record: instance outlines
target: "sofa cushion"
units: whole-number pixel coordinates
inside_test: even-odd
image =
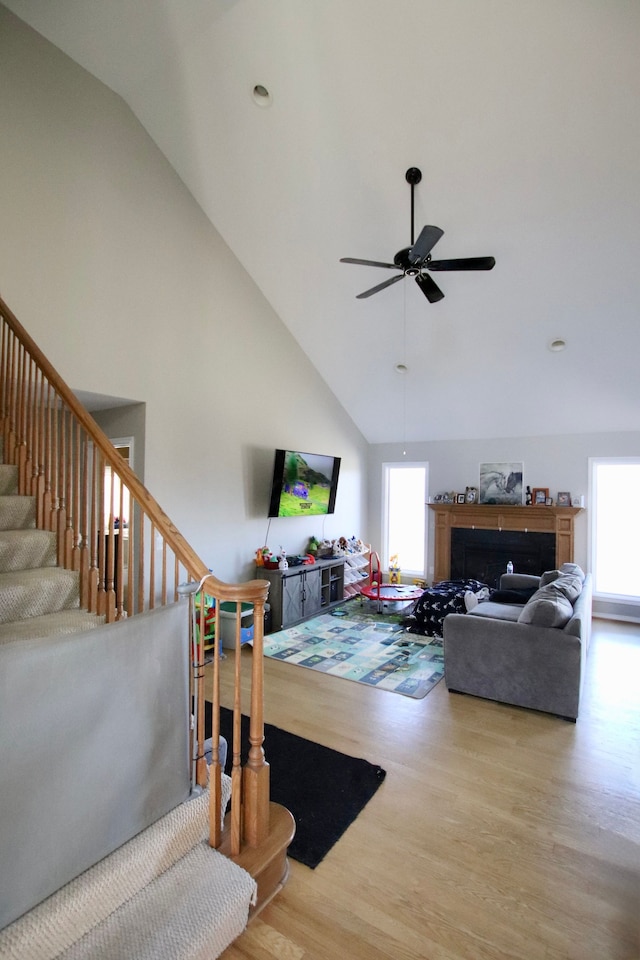
[[[496,603],[489,600],[477,604],[474,608],[469,611],[467,615],[477,617],[510,621],[516,623],[523,608],[522,604],[518,604]]]
[[[573,613],[573,607],[569,600],[560,593],[549,591],[549,585],[536,593],[523,608],[518,618],[518,622],[538,626],[564,628],[571,618]]]

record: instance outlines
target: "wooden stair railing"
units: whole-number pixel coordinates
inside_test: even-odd
[[[0,297],[0,430],[4,445],[4,462],[18,466],[19,493],[36,498],[36,527],[58,533],[58,565],[79,573],[81,607],[111,623],[179,600],[179,585],[195,581],[216,603],[216,637],[220,637],[219,609],[222,601],[236,602],[236,634],[233,759],[231,829],[231,854],[236,855],[244,844],[255,848],[266,840],[269,829],[269,767],[264,757],[263,674],[264,606],[270,585],[264,580],[228,584],[213,576],[25,330]],[[249,760],[240,774],[240,604],[254,604],[254,629],[251,686]],[[204,756],[204,646],[199,644],[191,646],[191,691],[198,708],[195,723],[195,780],[203,787],[209,774]],[[220,653],[217,641],[214,646],[212,705],[214,753],[210,782],[212,846],[220,846],[220,767],[217,757],[220,699]]]

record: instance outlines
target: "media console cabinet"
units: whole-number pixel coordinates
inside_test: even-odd
[[[287,570],[259,568],[258,576],[267,580],[271,583],[268,599],[271,609],[272,631],[283,629],[328,610],[344,601],[345,567],[345,557],[317,560],[315,564],[309,565],[290,566]]]

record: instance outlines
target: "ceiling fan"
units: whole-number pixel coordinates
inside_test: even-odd
[[[406,277],[413,277],[424,295],[431,304],[444,298],[444,294],[427,271],[460,271],[491,270],[495,265],[495,259],[491,257],[479,257],[439,260],[433,260],[430,252],[445,232],[437,226],[425,225],[414,242],[414,187],[422,180],[422,172],[413,166],[406,171],[405,178],[411,186],[411,246],[398,251],[394,257],[393,263],[389,263],[355,258],[341,258],[339,262],[371,266],[402,271],[398,274],[357,295],[358,299],[367,298]]]

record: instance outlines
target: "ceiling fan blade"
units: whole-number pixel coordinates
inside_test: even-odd
[[[359,299],[366,298],[403,279],[404,274],[400,274],[387,280],[360,294],[355,298]]]
[[[443,235],[444,231],[437,226],[427,225],[423,228],[416,242],[409,248],[408,255],[408,259],[411,264],[416,264],[424,260],[435,245]]]
[[[432,278],[427,274],[420,274],[415,278],[418,285],[423,293],[430,303],[438,302],[444,298],[444,294]]]
[[[483,270],[491,270],[495,265],[495,259],[492,257],[476,257],[472,258],[465,258],[433,261],[429,261],[424,265],[430,270],[438,271]]]
[[[340,258],[340,262],[354,264],[371,266],[385,268],[396,269],[400,269],[396,264],[355,258],[350,258]]]

